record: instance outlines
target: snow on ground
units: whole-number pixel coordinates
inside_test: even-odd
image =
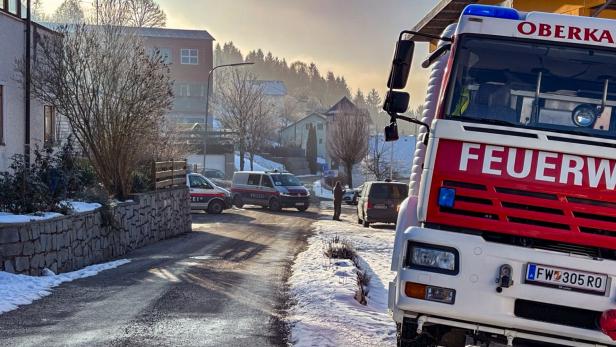
[[[9,213],[0,212],[0,224],[9,224],[26,223],[34,221],[46,220],[64,216],[59,213],[48,212],[24,215],[17,215]],[[75,213],[89,212],[97,209],[101,207],[101,205],[97,203],[89,203],[74,201],[64,201],[61,203],[68,205],[72,208]]]
[[[256,155],[254,163],[254,171],[270,171],[276,169],[282,171],[284,170],[284,165],[264,158],[260,156]],[[245,154],[244,161],[244,170],[251,170],[250,162],[250,158],[248,154]],[[235,169],[240,171],[240,159],[239,152],[235,152]]]
[[[77,271],[56,275],[49,271],[45,271],[51,276],[34,277],[23,275],[17,275],[4,272],[0,272],[0,314],[16,309],[20,306],[31,304],[34,301],[51,294],[51,289],[65,282],[70,282],[79,279],[93,276],[102,271],[115,268],[131,261],[125,259],[106,263],[89,266]]]
[[[309,239],[309,248],[299,255],[292,269],[293,273],[290,279],[290,287],[291,297],[296,303],[289,312],[289,319],[292,327],[291,340],[295,346],[394,346],[396,339],[395,325],[388,313],[387,303],[388,283],[395,275],[389,270],[394,239],[394,230],[389,229],[363,228],[347,222],[321,221],[317,222],[315,235]],[[326,242],[336,236],[352,242],[360,258],[360,266],[371,276],[367,307],[360,304],[353,298],[357,287],[353,264],[347,260],[330,260],[323,255]]]
[[[316,181],[315,181],[313,185],[313,189],[315,196],[320,197],[318,198],[333,200],[333,192],[323,186],[320,180]]]

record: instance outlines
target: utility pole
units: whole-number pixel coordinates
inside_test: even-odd
[[[203,170],[207,169],[206,168],[207,139],[208,123],[209,104],[210,88],[212,77],[213,72],[217,69],[227,67],[231,67],[248,65],[252,65],[255,63],[249,62],[245,63],[224,64],[216,66],[209,71],[208,75],[206,97],[206,103],[204,125],[203,150]]]

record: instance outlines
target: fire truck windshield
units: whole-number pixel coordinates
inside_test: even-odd
[[[445,118],[476,122],[546,130],[602,137],[616,138],[616,51],[559,44],[550,42],[497,39],[483,36],[461,35],[456,52],[445,110]]]

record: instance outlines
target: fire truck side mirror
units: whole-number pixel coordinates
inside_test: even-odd
[[[397,128],[397,124],[393,123],[384,128],[385,141],[387,142],[396,141],[399,139],[398,129]]]
[[[408,110],[408,106],[410,101],[410,96],[407,92],[392,91],[388,91],[386,97],[383,107],[383,110],[390,114],[400,114],[404,113]]]
[[[407,82],[410,71],[415,44],[415,42],[410,40],[399,40],[397,44],[389,77],[387,86],[391,89],[402,89],[406,87]]]

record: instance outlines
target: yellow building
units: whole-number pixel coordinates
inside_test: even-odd
[[[591,16],[595,17],[616,19],[616,0],[505,0],[441,0],[412,30],[427,34],[438,35],[443,31],[446,26],[457,21],[462,11],[467,5],[472,4],[499,5],[511,7],[525,12],[534,11],[539,11],[581,16]],[[430,41],[421,37],[415,36],[415,41]],[[435,42],[431,42],[431,51],[434,47]]]

